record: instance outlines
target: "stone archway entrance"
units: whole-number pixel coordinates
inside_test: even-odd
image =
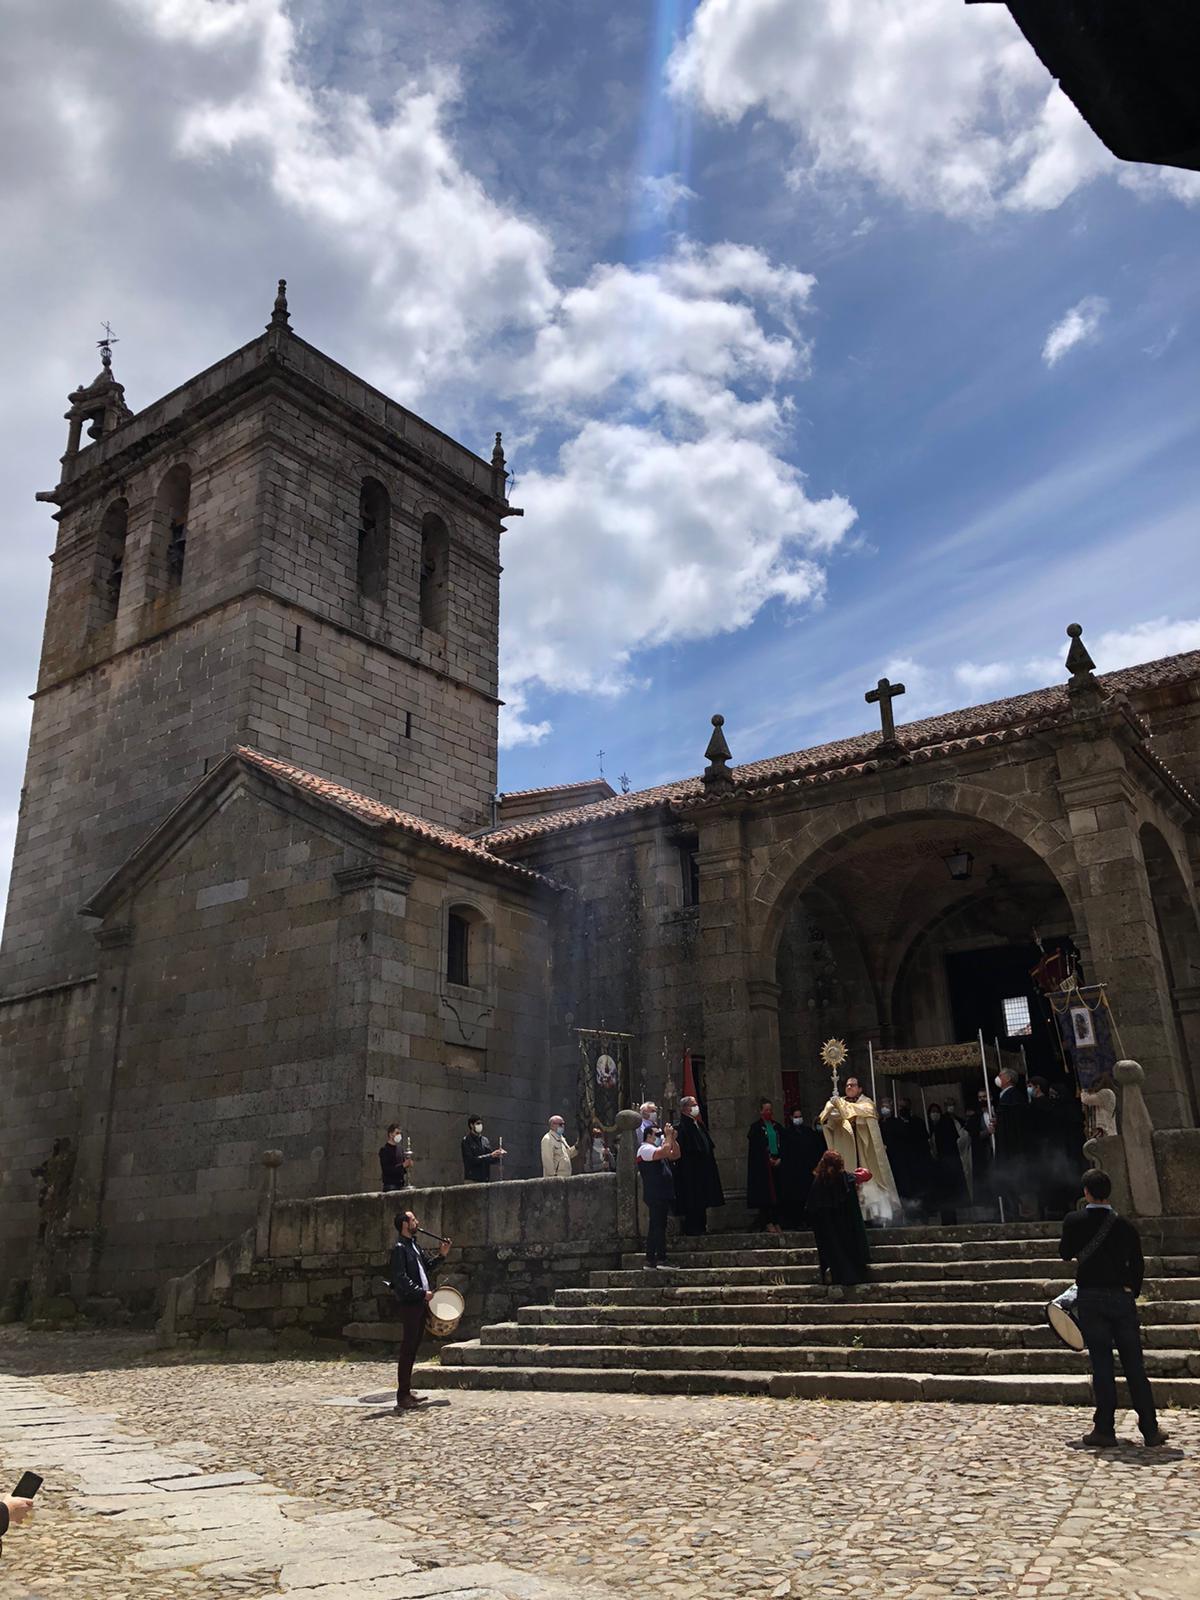
[[[1062,1071],[1048,1017],[1028,974],[1038,958],[1038,945],[1069,944],[1075,932],[1073,912],[1061,885],[1042,859],[1017,837],[982,819],[934,813],[913,813],[847,835],[820,874],[795,894],[783,918],[775,957],[783,1081],[809,1105],[828,1089],[818,1056],[821,1041],[831,1035],[846,1037],[856,1064],[865,1071],[868,1039],[877,1046],[906,1047],[971,1040],[981,1027],[989,1044],[996,1038],[1010,1050],[1025,1045],[1031,1068],[1054,1076]]]
[[[1176,859],[1162,833],[1149,823],[1143,825],[1139,834],[1168,988],[1171,1010],[1193,1121],[1200,1125],[1200,927],[1195,904]]]

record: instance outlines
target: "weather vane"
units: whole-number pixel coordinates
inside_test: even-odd
[[[111,346],[120,340],[112,332],[110,323],[106,320],[102,324],[105,331],[104,337],[96,343],[101,352],[102,365],[106,369],[110,369],[112,360]]]

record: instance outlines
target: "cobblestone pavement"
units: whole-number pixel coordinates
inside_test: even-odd
[[[447,1565],[492,1562],[575,1590],[585,1582],[613,1595],[647,1591],[667,1597],[764,1595],[933,1600],[945,1596],[1012,1596],[1019,1600],[1200,1600],[1200,1412],[1165,1413],[1171,1446],[1097,1453],[1068,1449],[1091,1419],[1078,1409],[462,1392],[449,1405],[399,1419],[359,1397],[384,1394],[395,1370],[379,1362],[242,1361],[155,1354],[144,1335],[35,1335],[0,1329],[0,1372],[30,1376],[65,1404],[112,1417],[112,1426],[211,1473],[259,1474],[265,1483],[236,1490],[245,1500],[277,1488],[302,1501],[297,1516],[371,1512],[362,1537],[396,1539],[405,1554]],[[50,1597],[88,1593],[100,1600],[151,1600],[286,1592],[199,1573],[166,1583],[153,1552],[165,1547],[162,1526],[81,1508],[76,1484],[49,1475],[37,1518],[7,1540],[0,1595]],[[10,1430],[0,1429],[0,1457],[11,1476],[38,1461],[17,1458]],[[344,1516],[323,1526],[353,1528]]]

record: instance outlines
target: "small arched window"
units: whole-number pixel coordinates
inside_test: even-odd
[[[386,489],[376,479],[368,478],[363,481],[360,492],[357,555],[357,584],[359,595],[379,603],[384,600],[386,592],[390,513],[390,501]]]
[[[469,988],[471,981],[471,922],[459,911],[450,911],[447,920],[447,945],[446,976],[449,983]]]
[[[93,614],[95,627],[100,628],[114,620],[118,612],[124,572],[128,514],[128,503],[123,498],[110,503],[102,520],[97,541],[95,574],[96,580],[96,601]]]
[[[445,634],[447,625],[449,590],[448,580],[449,564],[449,535],[444,523],[437,515],[426,514],[422,524],[420,579],[420,620],[422,628]]]
[[[156,515],[163,554],[163,568],[167,588],[177,588],[181,585],[186,561],[191,482],[191,470],[186,464],[180,463],[170,469],[160,484],[156,498]]]

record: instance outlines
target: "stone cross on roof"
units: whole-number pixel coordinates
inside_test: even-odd
[[[869,704],[879,703],[883,736],[876,750],[881,751],[894,752],[901,748],[896,738],[892,702],[894,698],[907,692],[903,684],[893,684],[885,677],[881,677],[878,681],[875,689],[866,693],[864,699]]]

